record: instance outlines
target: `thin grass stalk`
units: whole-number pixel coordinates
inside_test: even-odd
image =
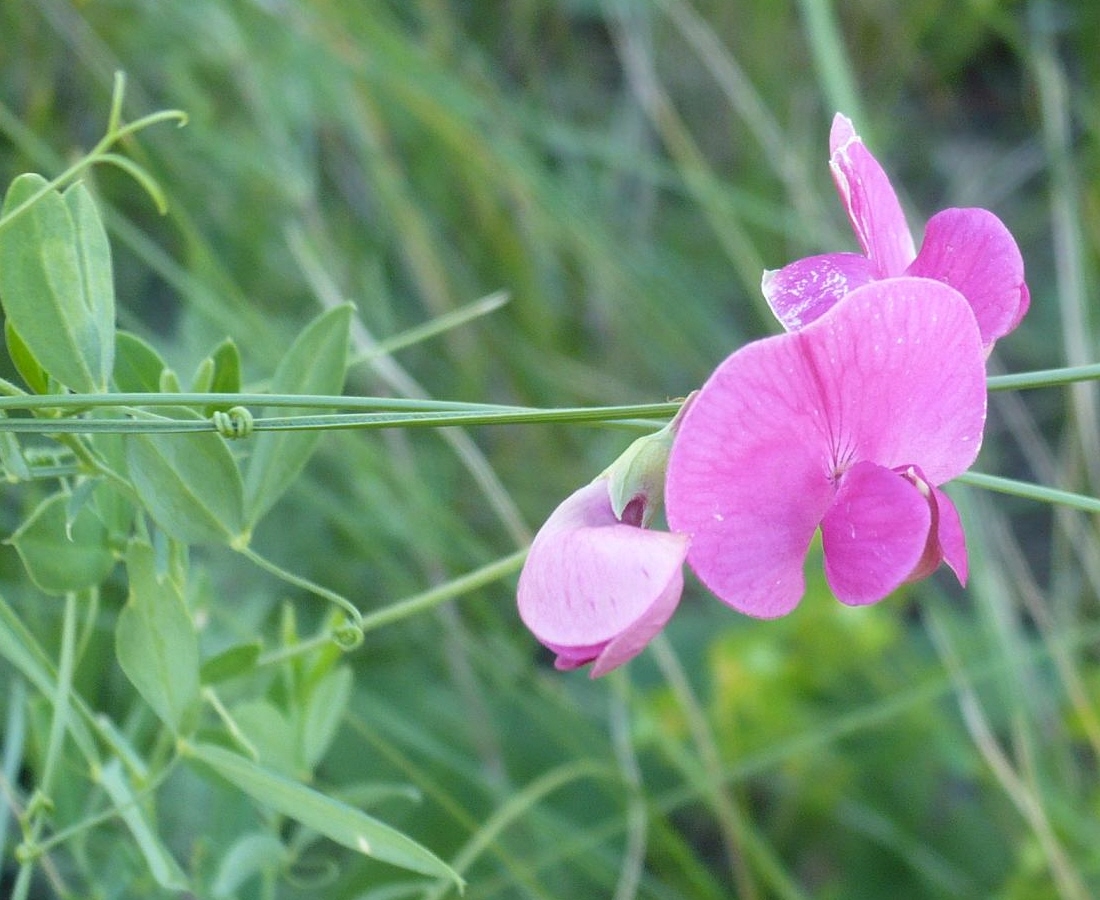
[[[721,758],[714,736],[686,675],[669,642],[663,635],[659,635],[651,644],[654,657],[684,716],[693,738],[706,779],[703,788],[708,795],[722,833],[727,859],[739,899],[752,900],[761,896],[758,886],[749,868],[746,844],[748,827],[738,801],[728,792],[723,780]]]
[[[957,702],[972,740],[1004,791],[1034,834],[1043,853],[1059,894],[1065,900],[1089,900],[1090,894],[1053,829],[1038,791],[1019,775],[993,733],[961,660],[940,617],[934,611],[928,618],[929,634],[953,682]]]

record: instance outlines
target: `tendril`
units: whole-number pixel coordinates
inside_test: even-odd
[[[250,411],[242,406],[235,406],[227,411],[215,411],[212,415],[212,421],[218,433],[226,439],[234,440],[250,437],[254,431],[254,419]]]

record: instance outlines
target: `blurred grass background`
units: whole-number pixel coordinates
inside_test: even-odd
[[[113,72],[127,72],[129,118],[166,107],[186,110],[190,125],[144,132],[127,147],[164,185],[172,208],[163,219],[125,176],[103,169],[92,176],[112,229],[121,325],[151,340],[187,381],[197,362],[225,335],[241,346],[248,382],[261,386],[293,337],[324,305],[350,298],[362,318],[348,392],[556,406],[656,401],[686,395],[734,347],[775,330],[759,293],[760,272],[803,254],[855,246],[827,172],[827,125],[837,108],[849,114],[896,182],[914,227],[946,205],[985,205],[1007,222],[1024,251],[1034,305],[1022,328],[995,349],[991,372],[1051,367],[1099,360],[1095,304],[1100,226],[1100,7],[1090,1],[772,0],[389,0],[1,0],[0,10],[0,183],[27,169],[53,174],[103,132]],[[941,576],[866,610],[841,609],[817,578],[799,611],[779,622],[747,621],[692,586],[666,638],[623,671],[598,683],[555,672],[516,618],[512,582],[493,584],[440,611],[374,632],[350,659],[355,679],[337,741],[314,774],[315,783],[353,797],[363,785],[402,784],[372,810],[466,871],[469,898],[1083,898],[1100,895],[1099,541],[1091,518],[958,488],[971,549],[972,582],[965,592]],[[350,595],[366,613],[513,552],[563,496],[607,466],[630,435],[591,427],[505,427],[450,433],[330,434],[302,480],[261,524],[256,542],[269,557]],[[995,396],[980,468],[1097,495],[1100,477],[1095,391],[1084,388]],[[193,604],[207,619],[208,646],[278,631],[288,598],[308,624],[314,607],[227,554],[196,554]],[[211,885],[227,847],[259,821],[252,804],[221,787],[177,778],[162,789],[161,832],[199,884]],[[247,879],[233,896],[364,898],[422,896],[403,873],[317,845],[278,880]],[[57,852],[67,881],[108,897],[156,896],[124,831],[107,826]],[[124,722],[135,701],[111,660],[111,604],[79,673],[85,697]],[[369,353],[380,342],[502,289],[511,302],[477,321],[389,356]],[[32,597],[5,547],[2,584],[49,646],[59,610]],[[6,498],[3,515],[9,534],[31,503]]]

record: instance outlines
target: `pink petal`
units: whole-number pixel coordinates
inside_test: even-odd
[[[871,281],[874,277],[868,257],[852,253],[835,253],[804,258],[791,263],[778,270],[765,271],[762,282],[762,291],[773,312],[786,330],[795,331],[817,319],[853,289]]]
[[[612,511],[607,479],[601,479],[576,491],[557,508],[537,534],[520,577],[517,593],[520,616],[535,636],[559,655],[559,666],[572,668],[608,652],[610,661],[604,663],[603,671],[621,663],[640,650],[664,626],[678,602],[682,586],[682,567],[687,548],[686,536],[644,529],[619,522]]]
[[[876,277],[883,278],[901,275],[915,257],[915,247],[898,199],[885,172],[855,132],[850,120],[838,113],[834,119],[830,136],[830,166],[836,186],[860,244],[871,263]]]
[[[904,277],[873,282],[853,291],[841,305],[798,334],[806,337],[810,366],[821,386],[822,404],[828,415],[833,458],[840,464],[867,459],[887,468],[919,464],[930,484],[939,485],[968,469],[979,452],[984,426],[986,398],[984,353],[974,318],[963,296],[945,284],[927,279]]]
[[[955,574],[961,585],[965,587],[968,577],[968,560],[964,533],[958,511],[948,495],[940,489],[933,487],[932,491],[937,510],[937,537],[943,559]]]
[[[795,607],[804,592],[803,561],[812,535],[833,500],[835,478],[863,459],[888,469],[919,462],[933,485],[955,476],[971,465],[980,445],[985,412],[985,358],[974,318],[964,298],[946,285],[925,279],[899,278],[865,284],[805,329],[749,344],[725,360],[701,389],[684,415],[671,453],[666,483],[666,510],[671,529],[691,536],[688,562],[703,582],[723,601],[748,614],[765,618],[783,615]]]
[[[921,251],[908,269],[907,274],[932,278],[949,284],[965,296],[974,311],[984,344],[988,345],[1013,329],[1026,311],[1030,299],[1024,280],[1023,261],[1016,242],[1001,220],[988,210],[977,208],[952,208],[939,212],[928,221]]]
[[[643,615],[617,637],[611,640],[595,660],[589,676],[596,679],[628,661],[641,652],[648,644],[665,626],[678,606],[683,590],[683,564],[686,553],[686,537],[682,542],[683,551],[679,555],[676,569],[669,583]],[[683,538],[679,534],[672,537]]]
[[[671,452],[666,481],[666,513],[671,529],[692,535],[688,562],[705,585],[724,602],[745,613],[764,619],[784,615],[796,606],[804,592],[803,563],[808,546],[833,493],[823,462],[825,435],[818,393],[807,373],[800,349],[802,331],[750,343],[726,359],[698,392],[683,417]]]
[[[822,520],[822,540],[826,577],[836,597],[848,605],[862,605],[879,601],[903,583],[920,562],[927,543],[932,518],[928,500],[910,481],[889,469],[864,461],[854,465],[843,475],[835,498]]]

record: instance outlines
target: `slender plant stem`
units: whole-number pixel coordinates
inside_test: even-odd
[[[361,624],[364,631],[384,626],[420,613],[456,597],[493,582],[519,569],[527,555],[527,550],[521,550],[448,582],[363,616]]]
[[[609,407],[540,409],[507,408],[491,411],[472,411],[348,413],[257,418],[253,420],[252,431],[298,431],[430,427],[434,428],[516,424],[621,424],[637,418],[669,418],[681,407],[677,402],[656,404]],[[147,418],[94,419],[74,418],[43,420],[24,418],[0,418],[0,432],[47,434],[125,433],[182,433],[219,431],[212,419]]]
[[[1091,513],[1100,513],[1100,499],[1012,479],[975,472],[967,472],[955,478],[954,482],[1057,505],[1061,505]]]
[[[987,378],[987,386],[990,391],[1020,390],[1062,386],[1100,379],[1100,363],[1029,372],[991,376]]]
[[[71,591],[66,594],[62,623],[62,628],[57,677],[53,699],[53,712],[41,777],[27,814],[30,819],[22,846],[28,855],[21,862],[11,900],[25,900],[30,886],[31,873],[41,855],[38,838],[42,831],[50,802],[49,798],[68,726],[73,671],[75,667],[76,621],[78,613],[77,594]]]
[[[357,608],[345,597],[308,579],[290,572],[264,557],[247,545],[234,548],[253,563],[281,580],[331,602],[343,610],[349,617],[351,625],[358,631],[361,638],[363,617]]]

